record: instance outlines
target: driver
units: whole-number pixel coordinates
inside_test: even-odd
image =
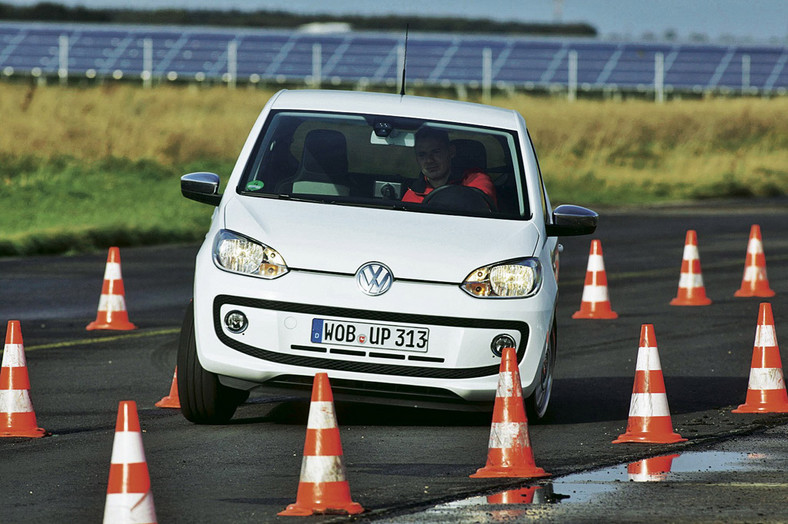
[[[428,194],[435,189],[448,184],[459,185],[476,188],[484,192],[497,205],[496,192],[492,181],[488,175],[477,168],[471,168],[462,173],[452,175],[451,162],[455,154],[455,146],[451,144],[447,131],[430,127],[424,127],[415,134],[415,150],[417,161],[421,169],[418,179],[413,182],[402,198],[404,202],[421,203]]]

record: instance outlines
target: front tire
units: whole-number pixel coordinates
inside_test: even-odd
[[[525,402],[528,420],[538,420],[544,417],[547,411],[551,395],[553,383],[553,374],[555,365],[557,348],[557,326],[554,318],[551,331],[548,337],[548,341],[547,346],[535,389]]]
[[[181,411],[186,419],[196,424],[222,424],[228,422],[232,417],[238,406],[248,398],[249,392],[228,387],[221,384],[216,374],[206,371],[200,364],[196,349],[194,326],[194,302],[190,302],[183,320],[180,336],[177,360],[178,370],[178,392],[181,405]]]

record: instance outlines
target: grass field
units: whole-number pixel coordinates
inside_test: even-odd
[[[208,170],[227,177],[250,127],[273,91],[254,89],[163,87],[146,90],[121,83],[92,88],[40,87],[0,83],[0,113],[3,123],[0,138],[0,207],[0,255],[73,252],[122,245],[198,240],[204,235],[213,208],[186,200],[180,195],[179,176],[189,171]],[[788,98],[715,99],[674,101],[659,105],[646,101],[578,101],[572,104],[563,99],[517,95],[493,99],[493,104],[519,110],[525,117],[534,138],[547,185],[554,203],[633,205],[663,201],[788,194]]]

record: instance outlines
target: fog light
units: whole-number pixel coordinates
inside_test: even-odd
[[[507,334],[498,335],[493,339],[490,347],[493,354],[497,357],[501,357],[504,348],[509,347],[516,348],[516,344],[514,338]]]
[[[244,332],[248,326],[248,320],[244,313],[236,310],[228,312],[224,319],[226,325],[229,330],[234,333],[238,334]]]

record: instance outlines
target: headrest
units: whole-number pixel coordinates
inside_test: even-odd
[[[487,157],[485,145],[477,140],[466,139],[454,139],[451,143],[455,148],[455,155],[452,161],[452,164],[455,172],[462,173],[469,169],[474,168],[486,170],[487,166]]]
[[[309,131],[305,138],[302,159],[302,169],[313,172],[335,174],[343,174],[348,172],[347,147],[345,136],[339,131],[323,129],[317,129]]]

